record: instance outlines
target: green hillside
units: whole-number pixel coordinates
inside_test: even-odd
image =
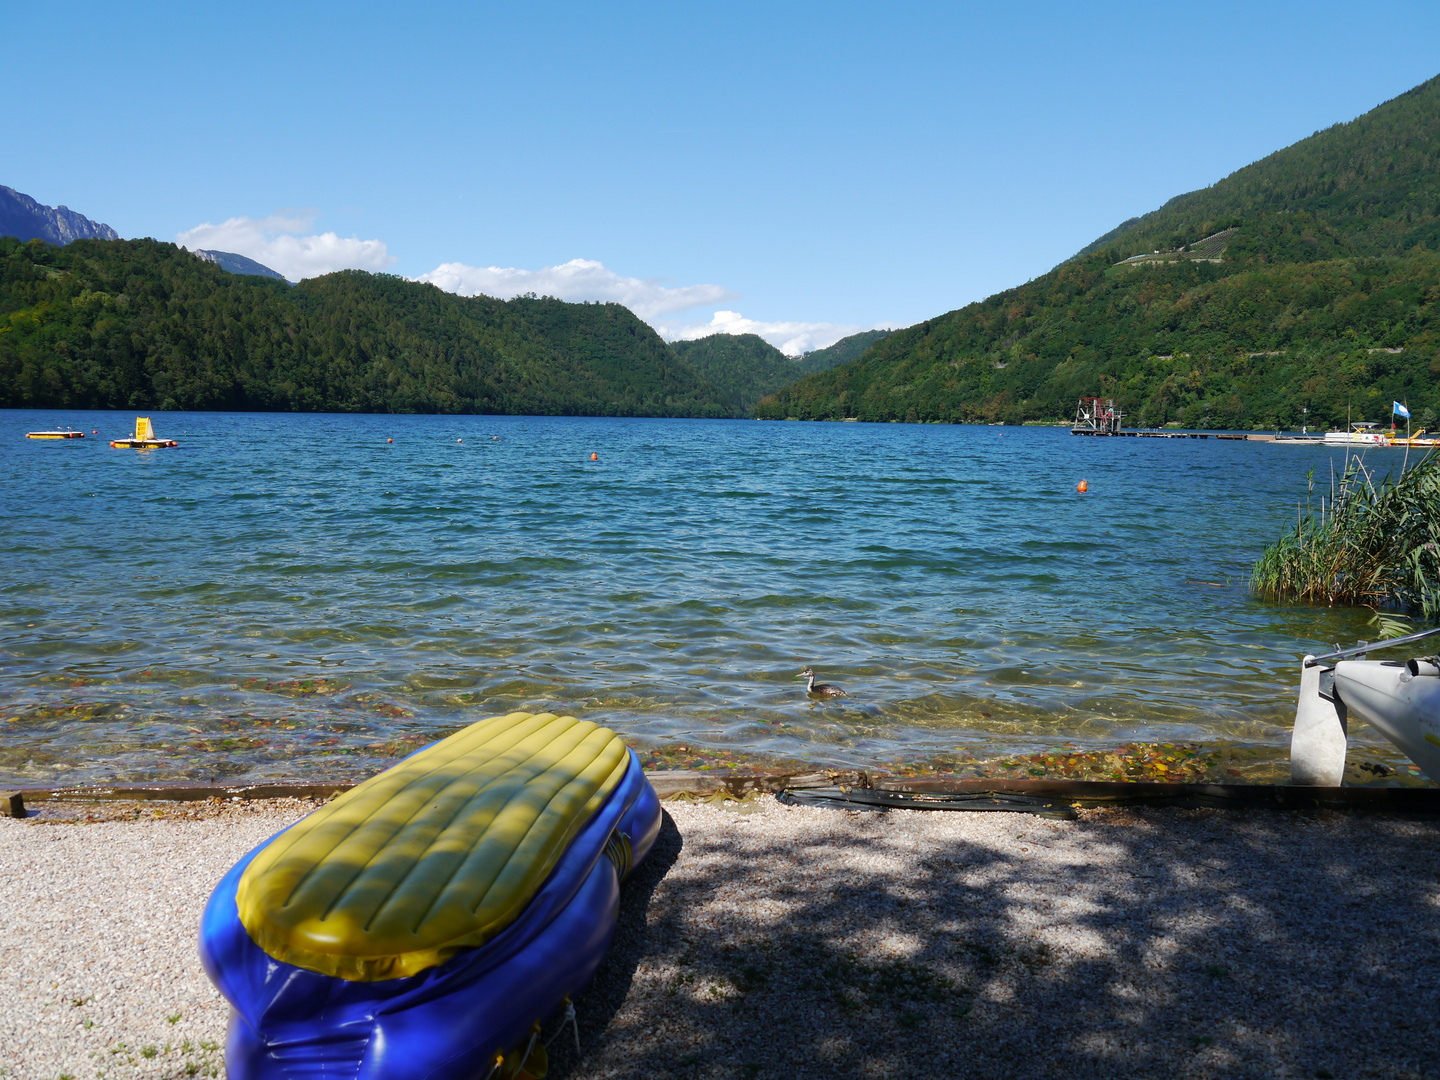
[[[749,415],[761,398],[791,384],[806,375],[826,370],[859,357],[871,345],[887,336],[890,331],[876,330],[852,335],[825,349],[814,351],[798,359],[788,357],[756,334],[716,334],[698,339],[672,342],[671,347],[680,357],[695,368],[703,378],[719,390],[722,401],[739,415]]]
[[[1114,395],[1134,424],[1273,428],[1320,422],[1343,427],[1349,409],[1357,419],[1385,420],[1392,399],[1407,401],[1421,423],[1440,424],[1440,130],[1440,79],[1432,80],[1350,123],[1337,125],[1117,228],[1056,269],[1027,284],[890,335],[851,364],[814,375],[760,402],[755,414],[768,418],[978,421],[1063,421],[1081,394]]]
[[[890,335],[890,330],[872,330],[861,332],[842,339],[830,346],[806,354],[794,363],[801,374],[809,374],[827,370],[858,358],[869,348]]]
[[[798,369],[796,362],[755,334],[715,334],[704,338],[671,342],[671,349],[719,391],[722,401],[737,415],[748,415],[761,398],[793,382],[806,372]]]
[[[63,248],[0,237],[0,407],[64,407],[727,417],[739,412],[628,309],[616,304],[572,304],[550,299],[463,298],[396,277],[347,270],[290,286],[282,281],[231,274],[168,243],[79,240]]]

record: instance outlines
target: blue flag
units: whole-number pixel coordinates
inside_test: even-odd
[[[1397,401],[1393,403],[1393,414],[1404,418],[1409,419],[1411,415],[1407,407]]]

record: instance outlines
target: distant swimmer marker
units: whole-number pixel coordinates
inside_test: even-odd
[[[463,439],[459,438],[457,438],[457,444],[463,443]]]
[[[1078,493],[1086,493],[1088,490],[1088,480],[1082,479],[1078,484],[1076,489]]]

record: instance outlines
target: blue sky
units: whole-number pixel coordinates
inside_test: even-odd
[[[456,291],[527,292],[625,301],[669,336],[752,328],[793,353],[855,328],[914,323],[1038,275],[1115,225],[1333,123],[1349,119],[1440,72],[1440,3],[1428,2],[1312,3],[584,4],[86,4],[10,6],[0,85],[11,123],[0,161],[0,183],[108,223],[122,233],[249,253],[294,278],[348,264],[424,278]]]

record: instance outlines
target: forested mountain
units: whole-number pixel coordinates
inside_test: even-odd
[[[827,370],[856,359],[872,346],[887,337],[893,331],[876,329],[861,332],[842,339],[830,346],[807,353],[796,362],[798,371],[803,375]]]
[[[291,285],[264,277],[233,275],[170,244],[147,240],[81,240],[59,248],[37,241],[0,240],[0,406],[675,416],[721,417],[737,415],[733,407],[629,310],[617,304],[572,304],[550,299],[463,298],[396,277],[347,270]]]
[[[65,245],[77,239],[89,238],[118,239],[118,234],[110,226],[95,222],[65,206],[51,207],[39,203],[31,197],[6,186],[0,185],[0,236],[14,237],[21,240],[40,239],[58,245]]]
[[[1054,270],[1027,284],[890,335],[855,362],[808,378],[760,403],[755,414],[769,418],[986,421],[1068,420],[1081,394],[1114,395],[1133,423],[1218,427],[1291,427],[1307,419],[1343,426],[1347,415],[1377,421],[1388,418],[1391,399],[1407,401],[1421,423],[1440,423],[1440,86],[1438,77],[1349,123],[1334,126],[1115,229]]]
[[[755,335],[722,335],[665,346],[649,327],[618,305],[568,304],[548,298],[462,298],[388,275],[345,272],[305,281],[292,292],[280,274],[241,255],[204,249],[192,253],[152,241],[120,242],[114,230],[67,209],[46,207],[7,187],[0,191],[0,406],[536,413],[598,415],[748,416],[758,400],[804,376],[852,359],[888,332],[867,330],[796,361]],[[117,241],[63,251],[5,236],[65,246],[86,238]],[[278,288],[227,279],[227,274],[272,280]]]
[[[762,397],[791,384],[805,375],[825,370],[858,357],[872,344],[888,335],[889,331],[875,330],[852,335],[823,350],[816,350],[798,359],[790,358],[756,334],[717,334],[697,339],[671,342],[671,348],[720,391],[725,401],[741,415],[748,415]]]
[[[794,382],[806,372],[798,369],[798,363],[755,334],[716,334],[708,337],[669,343],[672,350],[719,390],[724,401],[739,415],[748,415],[760,398]]]

